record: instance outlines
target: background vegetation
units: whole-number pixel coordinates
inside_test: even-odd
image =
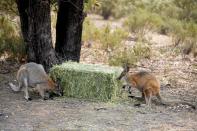
[[[197,38],[197,0],[120,0],[100,0],[102,1],[94,0],[85,0],[85,6],[84,11],[89,14],[95,13],[101,15],[104,19],[117,20],[121,19],[123,24],[123,28],[113,28],[109,25],[100,28],[96,27],[87,17],[84,22],[83,35],[82,41],[86,43],[97,43],[96,47],[102,50],[107,53],[108,59],[108,63],[112,65],[119,65],[124,62],[127,61],[134,63],[142,58],[151,58],[151,49],[149,46],[150,42],[147,40],[146,35],[150,32],[154,32],[166,35],[173,38],[172,39],[176,49],[177,45],[181,49],[180,53],[190,54],[188,53],[192,52],[196,56]],[[17,60],[25,56],[25,46],[22,41],[20,33],[19,25],[16,6],[14,0],[2,0],[0,3],[0,56],[8,56]],[[137,44],[133,48],[125,50],[126,46],[124,43],[131,35],[135,39]],[[53,11],[56,11],[57,5],[55,1],[52,1]],[[54,29],[56,24],[55,22],[56,20],[52,20],[52,31],[56,31]],[[54,19],[57,17],[52,12]],[[147,52],[145,53],[138,53],[140,52]],[[133,56],[128,58],[127,56]]]
[[[113,65],[117,65],[117,63],[122,63],[126,61],[133,63],[139,60],[138,58],[150,58],[151,54],[149,50],[152,50],[148,46],[151,42],[145,37],[149,33],[157,33],[165,35],[171,37],[174,44],[174,48],[179,48],[175,51],[179,50],[179,53],[189,54],[191,51],[196,57],[197,33],[197,0],[120,0],[122,1],[116,0],[113,1],[109,0],[101,0],[101,6],[96,12],[101,15],[102,15],[104,19],[122,19],[123,23],[124,31],[129,33],[135,37],[136,43],[137,49],[133,48],[128,50],[121,49],[115,52],[116,55],[110,56],[109,63]],[[146,52],[144,57],[143,57],[144,53],[134,53],[133,49],[136,52]],[[142,46],[137,46],[139,42]],[[125,37],[119,39],[125,40]],[[125,48],[124,45],[120,45],[120,46]],[[127,56],[131,56],[128,59]],[[134,60],[128,60],[132,58]]]

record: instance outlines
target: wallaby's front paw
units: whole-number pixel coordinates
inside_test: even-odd
[[[53,97],[49,97],[50,101],[51,100],[55,99]]]
[[[43,97],[43,100],[48,100],[48,98],[47,97]]]
[[[136,97],[132,95],[130,95],[127,97],[134,98]]]
[[[126,85],[123,85],[122,88],[125,89],[126,87]]]
[[[50,94],[48,93],[44,93],[46,94],[42,97],[44,99],[42,100],[46,100],[50,99]]]
[[[142,105],[139,103],[136,104],[134,104],[134,106],[139,107]]]
[[[32,99],[33,98],[28,98],[28,101],[31,101]]]
[[[134,104],[135,107],[150,107],[146,104],[136,103],[138,104]]]
[[[146,104],[140,104],[141,107],[150,107]]]
[[[31,101],[33,99],[29,97],[28,98],[26,97],[24,98],[28,101]]]

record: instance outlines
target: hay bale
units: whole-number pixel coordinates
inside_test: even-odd
[[[60,84],[62,88],[63,86],[64,92],[64,96],[69,97],[81,98],[105,101],[110,101],[115,99],[120,93],[121,87],[121,83],[118,81],[116,79],[120,73],[121,73],[122,69],[117,67],[111,67],[102,65],[84,64],[76,63],[72,62],[68,62],[61,65],[57,65],[52,68],[50,72],[51,76],[56,80],[60,80]]]

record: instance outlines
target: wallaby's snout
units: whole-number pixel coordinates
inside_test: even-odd
[[[63,91],[62,87],[58,84],[56,88],[57,90],[56,89],[55,94],[60,95],[58,96],[63,96]]]
[[[63,92],[57,92],[56,94],[60,96],[63,96]]]
[[[121,80],[123,76],[124,77],[126,74],[127,73],[122,72],[118,78],[117,79],[117,80]]]

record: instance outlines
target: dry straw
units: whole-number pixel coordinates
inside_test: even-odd
[[[120,94],[121,87],[121,83],[118,81],[116,79],[120,73],[121,73],[122,69],[118,67],[112,67],[104,65],[83,64],[71,62],[68,62],[61,65],[57,65],[52,68],[50,72],[51,76],[56,80],[59,80],[61,86],[64,90],[64,96],[69,97],[81,98],[93,100],[108,101],[112,101],[116,99]]]

